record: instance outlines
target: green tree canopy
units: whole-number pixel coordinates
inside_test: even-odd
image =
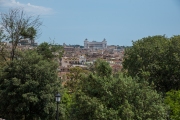
[[[10,120],[19,119],[41,119],[45,120],[54,119],[56,107],[54,95],[59,91],[61,87],[61,83],[58,79],[57,72],[57,64],[51,61],[44,60],[42,56],[37,54],[34,50],[28,50],[30,51],[25,51],[20,55],[19,55],[18,59],[11,62],[9,66],[5,66],[0,73],[0,108],[0,114],[1,114],[3,118]]]
[[[125,55],[123,65],[124,69],[126,69],[129,75],[133,77],[137,76],[144,79],[148,80],[151,85],[151,83],[155,84],[157,90],[162,92],[165,93],[170,90],[173,89],[179,89],[180,87],[180,79],[179,81],[180,75],[180,36],[174,36],[170,38],[166,38],[165,36],[148,36],[150,37],[143,38],[137,41],[133,42],[133,46],[125,50]]]
[[[167,103],[170,107],[170,111],[168,113],[171,119],[174,120],[178,120],[180,117],[180,90],[176,91],[174,90],[172,90],[166,93],[165,103]]]
[[[112,69],[109,64],[109,63],[103,60],[99,59],[98,58],[95,62],[95,70],[98,75],[102,77],[110,77],[112,73]]]
[[[89,71],[82,69],[84,68],[78,67],[73,67],[69,69],[69,73],[67,73],[67,77],[70,79],[65,81],[65,85],[64,85],[68,90],[70,92],[75,92],[77,87],[78,87],[78,83],[82,76],[89,73],[87,72]]]
[[[54,44],[50,44],[46,42],[42,43],[37,47],[37,49],[38,54],[42,55],[44,58],[44,59],[48,59],[51,60],[55,58],[59,59],[57,60],[61,59],[62,53],[63,55],[63,50],[62,46]]]
[[[131,119],[144,120],[150,119],[157,120],[162,120],[166,119],[167,108],[163,101],[162,97],[151,87],[150,87],[146,81],[140,80],[137,78],[132,79],[131,77],[126,77],[121,74],[115,77],[110,74],[107,76],[100,76],[99,73],[105,73],[109,66],[104,64],[100,63],[97,70],[98,71],[93,74],[86,76],[82,77],[79,84],[79,88],[76,93],[73,101],[75,102],[72,107],[73,118],[76,120],[83,119],[91,120],[94,119],[110,120],[114,119],[119,120],[127,120]],[[102,67],[105,71],[99,71],[100,69],[99,67]]]

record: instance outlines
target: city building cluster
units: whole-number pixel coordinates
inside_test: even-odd
[[[63,45],[64,51],[63,55],[59,61],[59,66],[58,71],[59,77],[63,79],[64,80],[68,80],[67,73],[69,73],[70,68],[75,67],[80,67],[84,69],[89,69],[97,59],[102,59],[108,62],[112,68],[113,71],[116,72],[120,71],[122,68],[122,64],[124,53],[125,46],[113,45],[108,45],[106,39],[104,39],[100,42],[94,41],[90,41],[87,39],[85,39],[84,42],[84,46],[76,45],[67,45],[64,43]],[[21,39],[16,47],[20,50],[34,49],[33,48],[37,47],[37,43],[34,42],[34,41],[26,39]],[[12,43],[5,43],[7,42],[3,43],[6,44],[7,48],[11,48]]]
[[[17,49],[22,50],[33,49],[33,48],[38,46],[39,45],[35,42],[33,41],[35,40],[26,39],[22,39],[18,42],[17,47]],[[12,47],[12,43],[10,42],[1,42],[1,45],[4,45],[9,49],[13,48]]]
[[[84,46],[72,45],[67,45],[64,43],[63,45],[64,49],[64,53],[60,61],[59,72],[59,76],[63,79],[68,79],[68,77],[66,75],[69,71],[70,68],[78,66],[84,69],[88,69],[98,58],[102,59],[108,62],[112,68],[113,71],[116,72],[120,71],[122,68],[122,64],[124,53],[124,46],[112,45],[108,45],[106,39],[104,39],[100,42],[94,41],[90,41],[87,39],[85,39],[84,42]]]

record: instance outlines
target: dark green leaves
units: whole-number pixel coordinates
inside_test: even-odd
[[[96,71],[92,74],[85,76],[80,79],[79,88],[75,93],[74,102],[75,102],[72,107],[73,109],[73,117],[75,120],[84,119],[92,120],[93,119],[101,119],[105,120],[114,119],[120,120],[120,119],[124,120],[135,119],[139,120],[140,119],[144,120],[148,119],[161,120],[166,119],[166,112],[167,108],[163,101],[162,97],[151,87],[150,87],[146,81],[136,78],[132,79],[131,77],[126,77],[121,74],[117,74],[114,78],[110,73],[105,70],[110,66],[104,64],[103,61],[99,61],[99,63],[96,67]],[[106,73],[107,72],[108,76],[100,73]]]
[[[127,49],[126,48],[125,55],[123,65],[124,69],[126,69],[129,75],[133,77],[137,76],[143,79],[146,79],[151,84],[153,83],[156,87],[157,90],[164,93],[172,89],[180,89],[180,79],[179,81],[180,75],[180,46],[180,36],[174,36],[170,38],[166,38],[165,36],[151,36],[153,37],[149,37],[143,38],[137,41],[133,42],[133,46]]]
[[[37,54],[35,50],[28,50],[30,51],[26,51],[20,55],[18,60],[15,60],[11,62],[10,66],[7,66],[2,69],[2,74],[0,77],[0,104],[0,112],[3,117],[3,118],[10,119],[25,119],[23,118],[30,119],[53,119],[53,118],[55,114],[55,103],[54,94],[60,89],[61,85],[60,81],[58,80],[57,71],[57,64],[52,61],[50,61],[44,60],[42,56]]]

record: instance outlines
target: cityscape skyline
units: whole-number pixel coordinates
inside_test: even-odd
[[[49,1],[37,0],[0,0],[0,12],[7,12],[9,8],[17,8],[19,7],[24,8],[25,12],[31,15],[39,15],[43,23],[41,30],[42,34],[38,37],[37,41],[38,43],[47,42],[54,42],[62,45],[63,43],[70,44],[74,44],[83,45],[86,38],[90,41],[101,41],[105,38],[107,40],[107,44],[110,45],[131,46],[133,41],[135,41],[144,37],[156,35],[165,35],[169,37],[180,34],[180,0],[174,0],[171,1],[167,0],[139,0],[135,1],[131,0],[122,0],[120,1],[116,0],[112,1],[106,0],[85,0],[72,1],[56,0]]]

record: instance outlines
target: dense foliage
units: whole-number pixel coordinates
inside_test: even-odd
[[[38,54],[42,55],[44,59],[50,60],[54,60],[54,59],[58,61],[61,59],[63,53],[63,49],[62,46],[54,44],[50,44],[46,42],[44,42],[40,44],[37,48],[37,50]]]
[[[129,48],[126,49],[125,54],[123,65],[124,69],[126,69],[128,74],[131,76],[135,77],[137,76],[143,79],[144,79],[148,80],[150,84],[154,84],[155,85],[157,90],[162,92],[164,93],[172,89],[176,89],[176,90],[180,89],[180,60],[180,36],[174,36],[170,38],[166,38],[165,36],[148,36],[150,37],[143,38],[137,41],[133,42],[133,46]]]
[[[147,82],[139,80],[138,78],[134,79],[130,77],[125,77],[121,74],[117,77],[112,77],[112,73],[108,74],[111,76],[107,76],[100,73],[109,73],[110,69],[111,69],[107,63],[103,61],[99,61],[99,62],[96,68],[97,72],[93,74],[86,76],[80,80],[79,87],[76,92],[74,98],[74,103],[72,107],[73,118],[76,120],[83,119],[91,120],[94,119],[99,119],[108,120],[117,119],[127,120],[132,119],[143,120],[147,119],[162,120],[166,119],[167,108],[163,101],[162,97],[151,87],[149,86]],[[103,65],[106,64],[106,66]]]
[[[73,67],[69,69],[69,73],[67,73],[67,78],[68,76],[69,80],[66,80],[65,85],[64,85],[66,89],[70,92],[75,92],[77,87],[78,87],[78,84],[82,76],[83,75],[88,74],[88,71],[83,69],[84,68],[78,67]]]
[[[165,103],[167,103],[170,107],[170,112],[169,110],[168,115],[170,115],[170,118],[173,120],[178,120],[180,117],[180,91],[178,90],[179,91],[172,90],[168,92],[167,92],[166,96],[167,95],[165,99]]]
[[[10,65],[11,66],[5,66],[1,73],[0,80],[0,112],[3,117],[10,120],[17,119],[33,119],[37,118],[46,119],[52,119],[55,113],[55,106],[54,97],[55,93],[59,90],[61,85],[59,81],[58,80],[57,73],[56,68],[57,70],[57,64],[43,60],[42,56],[33,51],[25,51],[18,60],[14,60]]]

